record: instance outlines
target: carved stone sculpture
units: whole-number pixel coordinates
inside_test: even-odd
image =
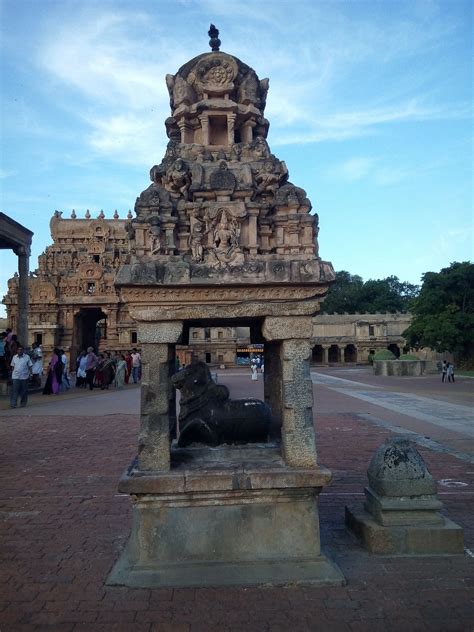
[[[213,446],[227,443],[232,444],[267,441],[271,420],[271,411],[265,403],[256,399],[231,400],[226,386],[217,384],[213,381],[208,366],[203,362],[197,362],[186,367],[173,376],[172,383],[181,392],[179,421],[180,429],[178,444],[181,447],[196,443],[202,443]]]

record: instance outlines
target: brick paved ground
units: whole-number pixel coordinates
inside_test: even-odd
[[[85,632],[121,630],[154,632],[299,631],[470,631],[474,630],[474,558],[464,556],[413,558],[376,557],[365,552],[344,528],[344,505],[361,499],[367,465],[375,449],[390,432],[359,419],[354,413],[334,413],[316,419],[320,461],[334,470],[334,483],[321,495],[320,507],[323,548],[339,565],[347,579],[347,586],[328,588],[252,588],[148,590],[104,586],[104,582],[128,536],[130,525],[130,499],[116,493],[118,478],[135,453],[138,424],[137,415],[91,417],[1,416],[0,421],[1,436],[0,495],[1,501],[0,632],[43,630]],[[442,496],[447,514],[465,528],[466,547],[474,549],[473,506],[474,466],[446,454],[419,449],[436,479],[456,479],[469,483],[465,488],[446,488]]]

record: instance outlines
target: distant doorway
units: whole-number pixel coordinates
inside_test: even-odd
[[[74,317],[73,343],[71,351],[71,366],[74,366],[78,355],[82,350],[86,350],[89,346],[93,347],[95,352],[97,352],[102,341],[107,339],[107,318],[101,308],[92,307],[94,308],[82,308]]]
[[[331,363],[339,363],[339,347],[336,345],[331,345],[328,350],[328,362]]]
[[[322,364],[323,362],[323,347],[320,345],[315,345],[312,350],[312,356],[311,360],[312,364]]]
[[[345,347],[344,352],[344,362],[347,363],[356,363],[357,361],[357,351],[354,345],[353,344],[349,344]]]

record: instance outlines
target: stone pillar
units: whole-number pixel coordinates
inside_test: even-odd
[[[312,383],[310,372],[311,338],[313,326],[311,317],[266,317],[261,331],[265,339],[272,343],[272,353],[279,356],[278,367],[275,359],[271,360],[270,372],[273,368],[274,374],[270,373],[268,379],[272,381],[273,387],[281,390],[281,400],[279,414],[281,422],[282,455],[287,466],[298,468],[314,468],[317,463],[312,411],[313,401]],[[267,358],[265,358],[265,374],[267,374]],[[274,406],[279,404],[274,398]]]
[[[189,144],[193,142],[194,138],[193,139],[194,133],[191,123],[183,118],[178,121],[178,125],[181,133],[181,143],[185,144]]]
[[[249,210],[249,219],[248,242],[249,254],[253,256],[257,254],[257,219],[259,212],[259,208],[253,208]]]
[[[328,355],[329,348],[330,347],[322,345],[323,353],[323,362],[326,366],[327,365],[329,364],[329,360]]]
[[[236,114],[234,113],[228,113],[227,116],[227,126],[228,140],[227,144],[230,146],[234,145],[235,139],[234,134],[235,126]]]
[[[202,134],[202,144],[205,145],[209,145],[209,118],[207,114],[203,114],[199,116],[199,119],[201,124]]]
[[[170,378],[175,371],[175,345],[182,333],[183,323],[179,321],[171,322],[138,323],[138,338],[142,351],[141,417],[141,424],[139,438],[139,444],[138,465],[140,470],[170,470],[170,429],[175,429],[176,421],[175,392],[171,384]]]
[[[17,329],[16,333],[21,344],[27,347],[29,346],[28,333],[28,320],[29,298],[28,287],[29,265],[29,259],[30,253],[29,248],[23,247],[17,247],[14,251],[18,258],[18,270],[19,274],[18,297]]]
[[[241,126],[240,130],[241,136],[241,143],[251,143],[253,139],[253,127],[257,124],[253,121],[250,120],[245,122]]]

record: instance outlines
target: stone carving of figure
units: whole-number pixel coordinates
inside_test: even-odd
[[[128,239],[131,241],[135,240],[135,229],[132,220],[127,220],[125,223],[125,230],[128,236]]]
[[[156,227],[148,230],[149,240],[149,245],[151,254],[157,254],[160,249],[160,236],[159,229],[160,228]]]
[[[181,193],[187,201],[188,197],[188,190],[192,182],[185,163],[180,159],[176,159],[170,169],[167,170],[166,175],[163,180],[165,188],[170,192]]]
[[[220,209],[220,218],[218,222],[216,217],[211,224],[213,247],[209,249],[206,259],[207,264],[216,268],[228,265],[232,266],[241,265],[244,260],[244,256],[240,248],[240,228],[239,223],[232,218],[229,220],[227,209]]]
[[[275,166],[270,162],[265,162],[260,170],[255,177],[257,187],[251,199],[255,199],[256,196],[262,193],[274,193],[278,189],[281,177],[281,174],[275,171]]]
[[[196,262],[201,262],[203,259],[204,250],[203,249],[203,239],[207,232],[208,231],[203,230],[203,225],[200,220],[196,219],[191,230],[189,241],[191,252],[192,260]]]

